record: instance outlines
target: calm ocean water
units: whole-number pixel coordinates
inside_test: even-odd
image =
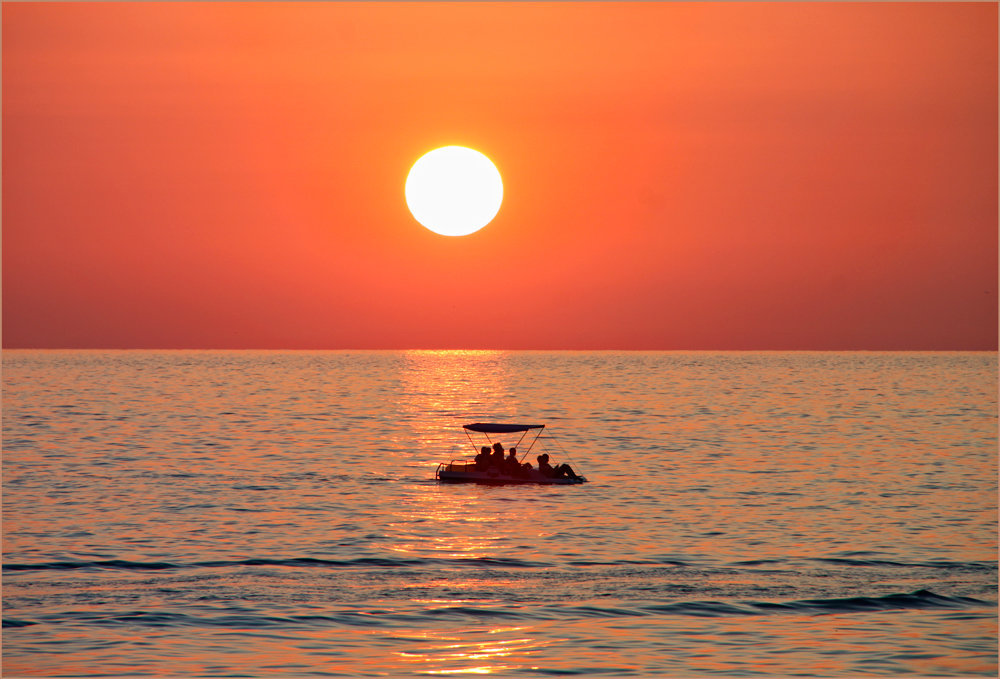
[[[997,354],[987,353],[278,352],[4,351],[3,367],[3,672],[8,675],[379,675],[481,673],[508,675],[997,675]],[[544,422],[548,426],[535,451],[572,464],[592,482],[562,487],[439,485],[433,478],[436,463],[470,455],[461,423],[490,420]]]

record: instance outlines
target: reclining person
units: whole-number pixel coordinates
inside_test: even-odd
[[[569,464],[560,464],[553,468],[549,463],[549,458],[548,454],[542,454],[537,457],[539,471],[545,476],[551,478],[580,478],[572,469]]]

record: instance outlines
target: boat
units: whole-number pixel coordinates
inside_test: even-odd
[[[440,482],[490,484],[494,485],[507,484],[576,485],[587,482],[584,476],[569,477],[565,476],[557,477],[546,476],[537,469],[523,470],[519,475],[512,475],[505,471],[492,467],[485,470],[478,469],[474,459],[454,459],[449,462],[438,464],[434,477]],[[518,458],[522,464],[541,435],[545,424],[472,423],[462,426],[474,449],[477,453],[479,449],[469,432],[481,433],[492,446],[491,434],[522,434],[512,447],[517,448],[529,432],[536,431],[535,435],[524,454]]]

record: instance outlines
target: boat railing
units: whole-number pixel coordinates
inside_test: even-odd
[[[462,460],[452,460],[448,463],[439,463],[434,477],[438,477],[442,471],[453,472],[471,472],[476,470],[476,464],[474,461]]]

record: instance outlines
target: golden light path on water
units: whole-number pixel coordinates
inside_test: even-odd
[[[455,459],[473,457],[476,449],[470,444],[456,448],[456,413],[467,414],[470,420],[497,418],[497,403],[510,413],[518,412],[518,404],[506,378],[507,351],[422,350],[405,352],[403,412],[427,421],[426,434],[414,442],[435,461],[443,461],[442,452],[452,448]],[[399,507],[396,513],[399,520],[389,524],[403,531],[399,542],[390,549],[398,554],[414,557],[430,554],[457,559],[485,559],[509,556],[502,543],[511,519],[466,494],[431,492]],[[470,629],[466,635],[454,632],[424,632],[414,636],[423,640],[422,649],[396,653],[417,672],[439,675],[504,673],[524,669],[533,654],[558,641],[538,635],[534,626],[500,626]],[[410,585],[414,588],[445,588],[455,591],[482,587],[480,581],[462,581],[460,568],[438,578]],[[431,611],[459,606],[479,606],[503,603],[503,599],[456,598],[412,599]],[[518,527],[533,525],[530,503],[516,508]],[[430,525],[432,537],[429,541],[424,530],[407,538],[406,531],[416,525]],[[518,586],[515,581],[497,581],[493,583],[498,591]],[[453,530],[458,526],[477,525],[475,534]],[[447,525],[450,530],[435,535],[434,524]]]

